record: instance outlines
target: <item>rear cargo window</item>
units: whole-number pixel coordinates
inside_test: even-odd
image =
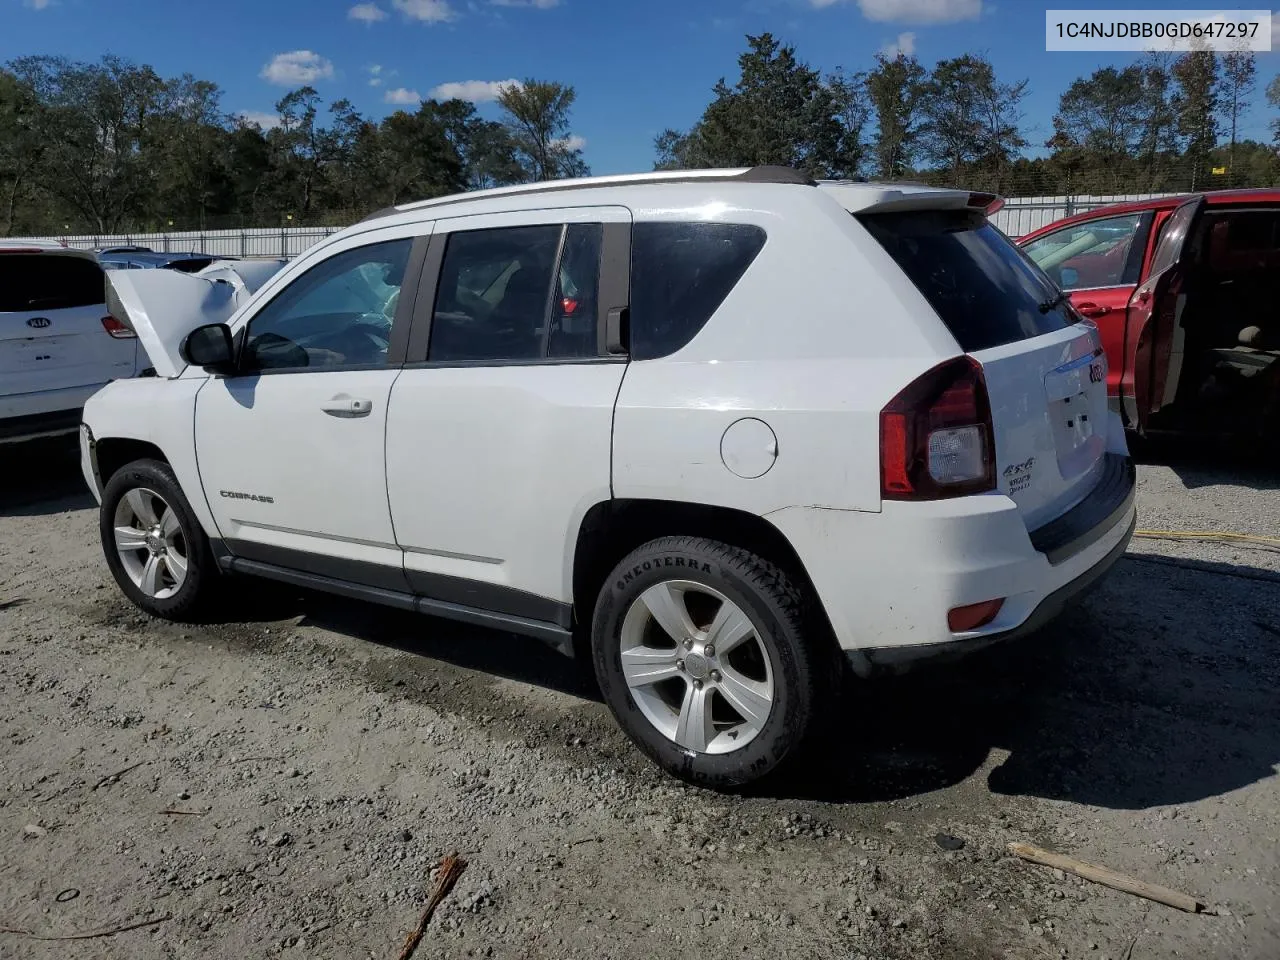
[[[1042,335],[1062,328],[1074,321],[1057,288],[1037,266],[978,211],[920,211],[862,215],[858,219],[889,253],[931,305],[964,351],[978,351]]]
[[[636,224],[633,231],[630,321],[630,351],[633,359],[642,360],[667,356],[688,344],[710,318],[749,267],[767,239],[763,229],[749,224],[670,222]]]
[[[105,285],[103,272],[96,262],[81,257],[52,254],[7,254],[0,254],[0,312],[22,312],[52,310],[102,304],[105,298]]]

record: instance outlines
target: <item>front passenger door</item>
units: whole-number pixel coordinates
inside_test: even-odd
[[[356,236],[297,276],[249,318],[239,334],[238,375],[211,378],[197,396],[195,433],[199,468],[208,503],[227,546],[238,557],[361,584],[404,590],[402,557],[394,539],[386,490],[384,448],[388,398],[402,360],[392,342],[409,323],[419,257],[426,246],[408,235],[377,240]],[[413,288],[400,296],[407,275]]]

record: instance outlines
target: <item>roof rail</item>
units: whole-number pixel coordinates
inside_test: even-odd
[[[509,197],[612,186],[712,182],[743,182],[816,186],[817,182],[794,168],[778,165],[760,165],[746,168],[691,170],[670,170],[645,173],[567,179],[487,189],[450,195],[388,207],[370,214],[358,222],[364,222],[414,210],[426,209],[493,197]]]

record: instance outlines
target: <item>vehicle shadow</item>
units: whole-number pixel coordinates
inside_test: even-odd
[[[210,624],[269,623],[291,620],[297,625],[313,627],[421,658],[424,670],[433,661],[481,674],[514,680],[597,702],[601,699],[590,674],[590,665],[567,658],[535,639],[440,618],[427,616],[246,577],[236,580],[236,603],[218,608],[203,621]]]
[[[1074,607],[1039,634],[1004,648],[992,648],[961,663],[858,686],[820,757],[788,782],[785,796],[843,803],[903,798],[955,785],[983,767],[994,747],[1009,753],[986,777],[992,793],[1066,800],[1113,809],[1136,809],[1190,802],[1225,793],[1273,775],[1280,760],[1280,703],[1274,694],[1280,679],[1280,573],[1226,564],[1199,563],[1189,568],[1174,559],[1129,554],[1088,602]]]
[[[0,470],[0,517],[47,516],[91,507],[95,504],[80,471],[78,439],[73,436],[28,441],[2,447],[4,468]]]
[[[1274,450],[1255,444],[1247,447],[1228,439],[1156,437],[1132,444],[1132,454],[1139,464],[1165,467],[1171,470],[1188,490],[1217,485],[1241,486],[1257,490],[1280,490],[1280,458]]]
[[[1280,573],[1257,568],[1130,553],[1096,592],[1036,636],[953,663],[887,679],[852,681],[828,736],[781,780],[768,781],[750,792],[755,796],[847,804],[913,797],[959,784],[987,765],[994,747],[1008,753],[985,777],[994,794],[1060,799],[1112,809],[1146,809],[1215,797],[1273,775],[1280,750]],[[423,671],[433,661],[599,701],[588,666],[564,658],[535,641],[466,625],[272,587],[264,619],[302,614],[301,622],[423,658]]]

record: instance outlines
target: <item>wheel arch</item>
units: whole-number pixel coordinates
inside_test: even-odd
[[[700,536],[748,550],[782,568],[809,597],[824,624],[827,618],[804,564],[788,538],[765,517],[729,507],[664,500],[619,498],[597,503],[586,512],[578,530],[573,559],[572,586],[575,624],[589,628],[597,598],[611,570],[629,553],[646,542],[667,536]],[[575,630],[575,655],[584,657],[589,639],[589,629]]]
[[[159,446],[153,443],[135,438],[119,437],[108,437],[94,440],[93,451],[94,469],[101,486],[105,488],[106,484],[117,471],[132,462],[142,459],[153,459],[169,464],[170,460]]]

